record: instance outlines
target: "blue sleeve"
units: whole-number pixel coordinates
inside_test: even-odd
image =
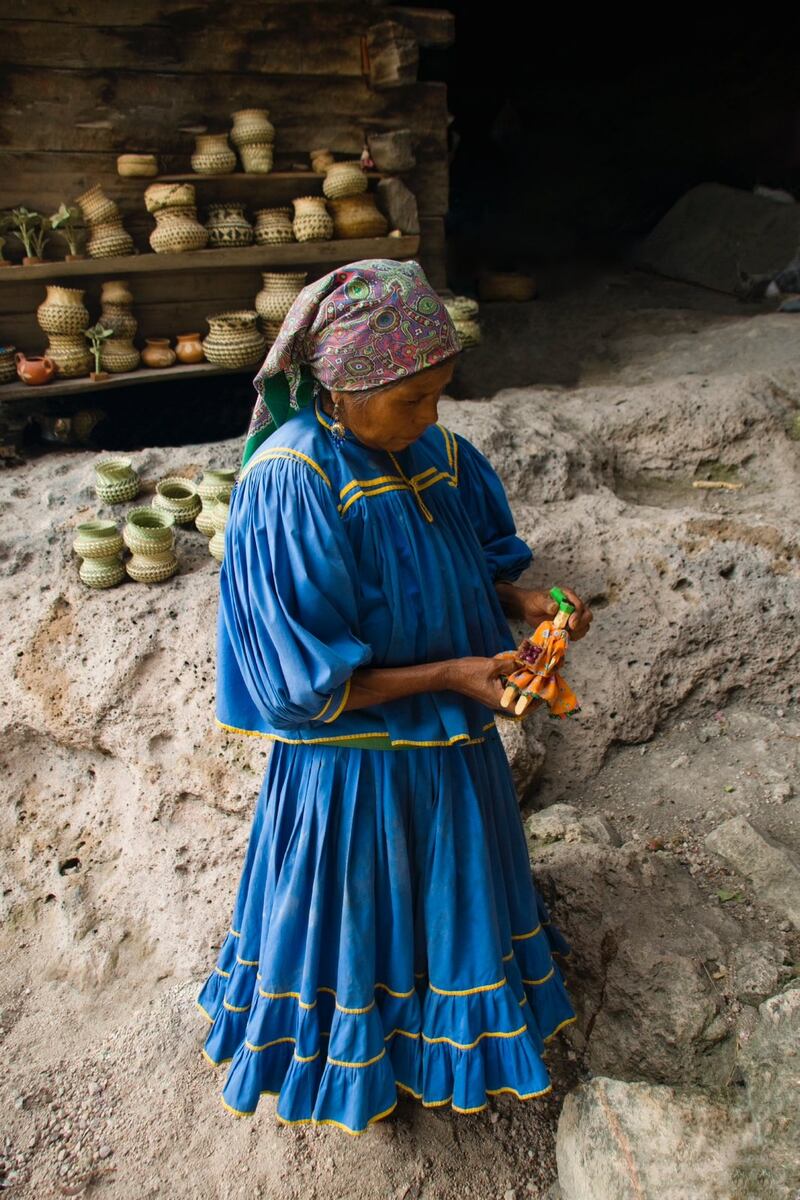
[[[225,532],[225,550],[220,575],[218,656],[218,716],[247,709],[248,702],[272,727],[288,730],[307,723],[331,724],[345,707],[353,671],[371,660],[373,649],[359,638],[357,603],[357,566],[328,482],[305,462],[282,458],[259,463],[235,488]],[[237,690],[250,696],[237,699]]]
[[[502,482],[489,461],[474,445],[461,435],[453,434],[457,444],[458,458],[458,488],[472,524],[483,547],[490,575],[493,581],[515,581],[530,564],[533,558],[533,550],[517,535],[515,524]]]

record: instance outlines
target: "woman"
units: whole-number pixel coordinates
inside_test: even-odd
[[[337,269],[300,291],[255,381],[258,395],[230,508],[220,580],[216,722],[227,730],[269,738],[273,744],[257,804],[230,928],[197,1003],[211,1023],[203,1053],[215,1065],[230,1064],[221,1099],[228,1112],[250,1116],[263,1093],[276,1095],[279,1121],[329,1123],[356,1135],[395,1109],[399,1087],[429,1106],[450,1104],[459,1113],[485,1109],[488,1095],[506,1091],[524,1100],[552,1090],[541,1056],[547,1040],[576,1017],[552,953],[569,953],[532,881],[520,811],[497,725],[504,653],[515,647],[505,616],[533,626],[556,609],[546,593],[513,586],[533,555],[517,535],[502,485],[486,459],[466,439],[437,424],[437,403],[461,350],[450,317],[417,263],[366,259]],[[564,588],[576,608],[569,625],[576,640],[587,632],[592,612]]]

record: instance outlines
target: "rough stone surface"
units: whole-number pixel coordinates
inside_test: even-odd
[[[727,860],[741,873],[749,877],[758,888],[762,899],[791,921],[795,928],[800,928],[800,860],[785,846],[760,832],[742,815],[730,819],[708,834],[705,840],[707,848]]]
[[[228,924],[268,745],[214,726],[214,616],[219,568],[200,533],[178,530],[179,575],[157,586],[83,587],[70,546],[76,524],[94,515],[122,518],[129,507],[97,505],[92,486],[92,451],[56,451],[0,474],[0,593],[7,626],[0,644],[0,1094],[7,1134],[0,1149],[0,1173],[34,1195],[58,1195],[62,1186],[126,1200],[143,1196],[542,1198],[555,1181],[555,1125],[565,1091],[598,1071],[633,1084],[717,1087],[731,1105],[747,1091],[760,1123],[771,1086],[777,1121],[789,1116],[790,1055],[778,1071],[775,1044],[789,1044],[784,1019],[772,1021],[800,964],[800,937],[764,900],[759,887],[704,847],[705,834],[741,815],[794,854],[800,853],[797,714],[798,440],[797,318],[640,275],[622,273],[539,303],[481,306],[488,339],[464,362],[475,396],[489,397],[513,373],[526,384],[489,399],[443,400],[440,419],[485,450],[505,480],[520,531],[536,552],[523,584],[572,586],[594,609],[591,636],[571,646],[564,671],[584,706],[572,722],[549,721],[536,715],[503,731],[527,819],[557,802],[569,806],[561,836],[534,847],[533,870],[557,921],[575,948],[566,979],[580,1019],[548,1047],[554,1094],[522,1105],[513,1095],[492,1096],[487,1110],[466,1118],[400,1098],[397,1125],[379,1121],[364,1142],[326,1128],[280,1128],[266,1096],[252,1122],[232,1120],[217,1102],[222,1082],[199,1055],[206,1029],[193,1004]],[[195,476],[207,465],[237,465],[241,440],[131,452],[146,491],[133,503],[150,503],[154,482],[168,473]],[[780,1137],[770,1172],[787,1179],[794,1168]],[[693,478],[742,481],[742,490],[692,489]],[[743,1056],[748,1037],[758,1039],[752,1063]]]

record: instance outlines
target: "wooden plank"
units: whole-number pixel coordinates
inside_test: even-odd
[[[409,8],[393,5],[385,12],[391,19],[408,27],[414,32],[418,43],[421,47],[436,47],[443,48],[453,45],[455,38],[455,17],[453,13],[437,9]]]
[[[113,374],[109,380],[95,382],[86,377],[67,379],[54,378],[49,384],[33,386],[20,382],[0,385],[0,405],[9,401],[48,398],[59,396],[75,396],[85,393],[90,396],[98,392],[146,383],[182,380],[218,375],[256,374],[259,364],[233,370],[208,363],[190,365],[178,364],[170,368],[162,369],[142,367],[138,371]]]
[[[376,14],[366,6],[332,7],[317,2],[294,6],[263,8],[258,19],[221,21],[212,16],[202,25],[137,23],[124,26],[106,25],[106,13],[95,12],[98,24],[80,25],[55,19],[34,21],[8,17],[0,20],[0,44],[3,61],[21,66],[44,68],[67,68],[112,71],[135,68],[147,74],[166,70],[195,75],[208,72],[255,72],[276,75],[333,75],[358,77],[362,75],[360,41]]]
[[[320,0],[311,7],[305,0],[208,0],[204,3],[193,0],[114,0],[99,12],[95,0],[17,0],[16,9],[21,19],[42,22],[59,21],[81,26],[127,27],[137,27],[143,25],[166,26],[179,35],[187,29],[213,25],[215,29],[238,23],[249,29],[257,29],[265,15],[282,9],[301,14],[306,7],[330,9],[332,13],[346,16],[353,7],[352,0]],[[368,13],[370,23],[374,22],[383,9],[386,0],[360,0],[360,6]]]
[[[148,254],[71,262],[52,262],[22,267],[13,267],[0,270],[0,287],[44,279],[53,282],[68,278],[79,279],[101,274],[109,278],[124,277],[134,274],[206,270],[210,267],[227,270],[245,269],[254,266],[280,269],[319,263],[332,264],[370,257],[410,258],[418,252],[420,238],[414,234],[398,238],[347,239],[308,243],[291,243],[287,245],[204,250],[175,254]]]
[[[0,143],[18,150],[49,150],[56,130],[61,151],[138,151],[189,155],[193,147],[193,136],[184,130],[199,127],[221,130],[230,127],[230,113],[246,106],[265,106],[273,112],[276,129],[276,152],[304,155],[314,146],[361,148],[365,128],[384,123],[389,127],[407,126],[418,135],[441,134],[447,125],[446,84],[437,82],[416,83],[376,93],[359,79],[321,77],[311,86],[303,77],[209,72],[199,88],[196,78],[169,72],[145,74],[137,71],[85,72],[52,69],[44,70],[12,66],[5,71],[2,88],[3,110],[0,120]]]

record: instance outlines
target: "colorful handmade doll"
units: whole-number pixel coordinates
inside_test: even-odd
[[[554,618],[544,620],[530,637],[526,638],[510,660],[519,668],[507,676],[500,676],[506,686],[501,701],[503,708],[509,708],[515,700],[514,713],[519,716],[544,701],[550,708],[549,716],[563,719],[580,711],[578,699],[557,670],[564,660],[569,639],[567,624],[570,614],[575,611],[574,606],[569,603],[561,589],[555,587],[550,590],[550,596],[558,602],[559,609]]]

